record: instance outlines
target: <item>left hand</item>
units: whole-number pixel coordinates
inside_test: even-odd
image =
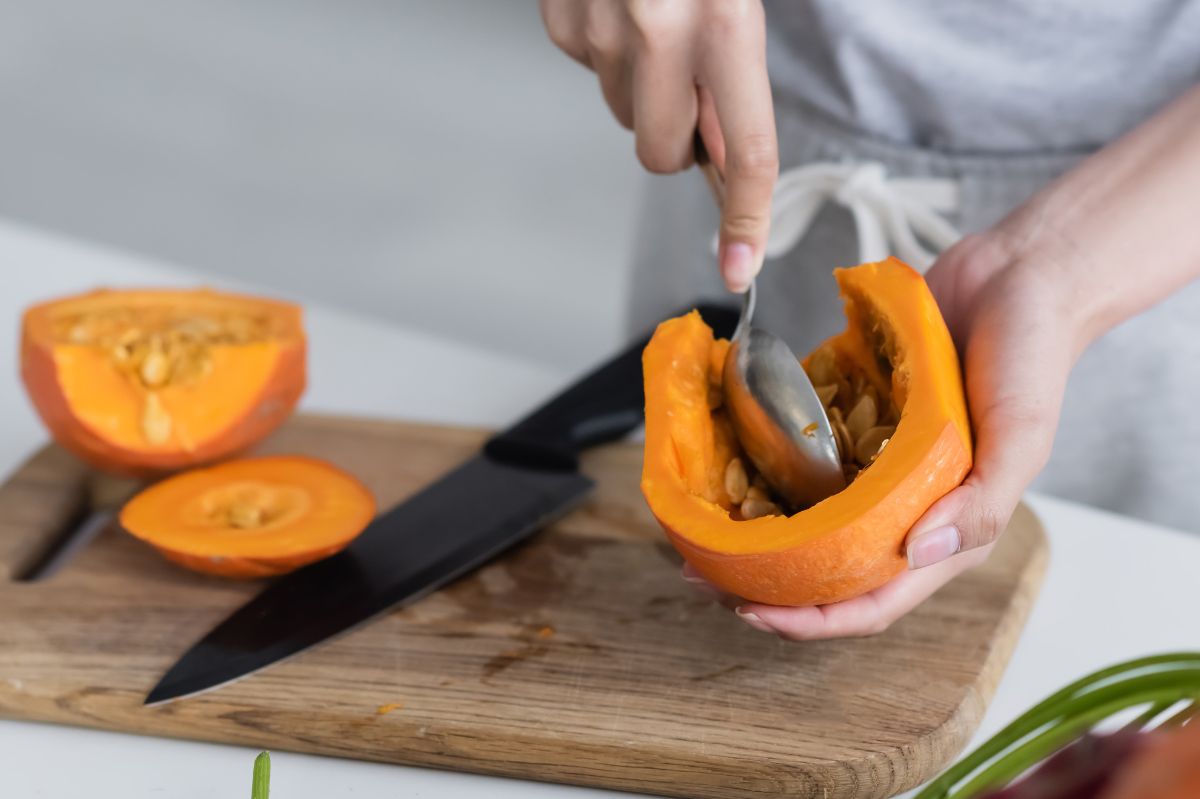
[[[858,598],[816,607],[783,607],[741,602],[734,597],[717,596],[751,626],[793,640],[870,635],[883,631],[958,574],[983,562],[1006,525],[1022,494],[1048,459],[1070,368],[1082,347],[1081,325],[1055,285],[1055,266],[1016,259],[1004,245],[1004,230],[964,239],[944,253],[925,276],[964,358],[967,397],[975,436],[975,463],[964,483],[935,503],[909,531],[906,546],[910,569],[885,585]],[[685,578],[711,592],[715,591],[694,572],[685,568]]]

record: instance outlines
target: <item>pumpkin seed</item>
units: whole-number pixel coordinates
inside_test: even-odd
[[[748,477],[744,466],[740,458],[734,457],[730,461],[725,470],[724,483],[726,491],[731,501],[735,504],[740,504],[745,500],[749,489]]]
[[[172,429],[172,421],[162,404],[157,393],[148,393],[144,404],[141,425],[143,436],[147,442],[156,445],[166,443],[170,437]]]
[[[860,463],[865,465],[871,463],[880,452],[885,444],[895,432],[895,426],[875,426],[864,432],[856,441],[854,452],[856,460]]]
[[[749,497],[741,503],[740,509],[743,519],[748,520],[770,515],[779,515],[780,511],[779,506],[768,500],[762,500]]]
[[[834,434],[841,459],[845,462],[851,461],[854,451],[854,441],[845,423],[840,408],[832,407],[829,412],[829,418]]]
[[[142,361],[139,372],[142,381],[147,387],[156,388],[163,386],[169,378],[171,370],[171,365],[166,354],[160,349],[152,349]]]
[[[227,515],[229,524],[237,529],[250,529],[262,526],[264,519],[264,513],[262,508],[256,505],[244,502],[234,502],[228,509]]]
[[[766,488],[757,485],[753,485],[748,488],[745,497],[747,500],[751,500],[767,502],[771,501],[770,497]]]
[[[838,391],[838,387],[836,383],[831,384],[816,386],[815,390],[823,406],[829,408],[837,395]]]
[[[864,393],[859,398],[845,420],[846,426],[851,436],[856,440],[866,431],[875,426],[878,420],[878,413],[876,403],[870,394]]]

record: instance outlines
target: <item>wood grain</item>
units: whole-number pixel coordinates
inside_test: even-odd
[[[638,493],[640,448],[621,444],[595,451],[584,462],[599,486],[583,508],[488,567],[436,594],[279,666],[202,696],[154,708],[142,707],[142,697],[185,648],[260,587],[202,577],[176,568],[127,535],[111,529],[51,579],[29,585],[0,580],[0,716],[688,797],[885,797],[919,784],[960,750],[981,718],[1036,595],[1046,558],[1045,537],[1032,513],[1022,506],[989,563],[949,585],[885,634],[865,639],[793,645],[756,632],[693,593],[678,576],[679,559],[666,543]],[[384,506],[401,499],[470,454],[485,435],[477,431],[327,417],[300,417],[267,443],[263,451],[308,453],[330,459],[364,478]],[[0,491],[0,575],[11,575],[68,514],[87,481],[87,470],[52,446],[35,455]]]

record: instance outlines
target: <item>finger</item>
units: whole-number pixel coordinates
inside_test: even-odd
[[[761,7],[757,4],[730,4],[740,15],[711,26],[708,51],[712,56],[701,81],[712,93],[725,147],[725,166],[726,196],[720,232],[719,259],[723,277],[730,291],[744,292],[761,267],[770,221],[771,198],[778,173],[778,153],[772,101],[765,60],[765,32]]]
[[[586,67],[591,68],[585,40],[583,36],[583,13],[586,5],[576,0],[540,0],[539,6],[544,25],[551,41],[566,54]]]
[[[644,37],[635,56],[632,85],[632,106],[637,156],[645,168],[654,173],[672,173],[686,168],[692,164],[693,136],[697,125],[698,105],[696,89],[689,61],[689,52],[681,37],[668,36],[664,39],[649,41]]]
[[[905,572],[882,587],[857,598],[830,605],[794,608],[748,603],[738,608],[738,615],[749,623],[751,617],[759,624],[754,626],[794,641],[867,636],[882,632],[897,620],[919,605],[955,576],[983,562],[989,553],[990,547],[961,554],[927,569]]]
[[[586,10],[582,23],[588,61],[597,74],[605,100],[618,122],[628,129],[633,129],[634,119],[631,89],[632,77],[632,63],[625,44],[626,19],[623,11],[617,3],[599,1],[586,4]]]

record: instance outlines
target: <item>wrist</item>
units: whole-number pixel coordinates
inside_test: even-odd
[[[1069,226],[1057,224],[1052,208],[1042,207],[1004,222],[991,233],[998,241],[993,247],[1005,253],[1004,265],[998,270],[1019,295],[1038,298],[1040,306],[1052,313],[1060,328],[1066,333],[1075,356],[1127,315],[1121,312],[1119,294],[1111,283],[1096,278],[1101,271],[1094,255],[1089,255],[1067,231]],[[1023,224],[1030,216],[1037,221],[1032,225]]]

